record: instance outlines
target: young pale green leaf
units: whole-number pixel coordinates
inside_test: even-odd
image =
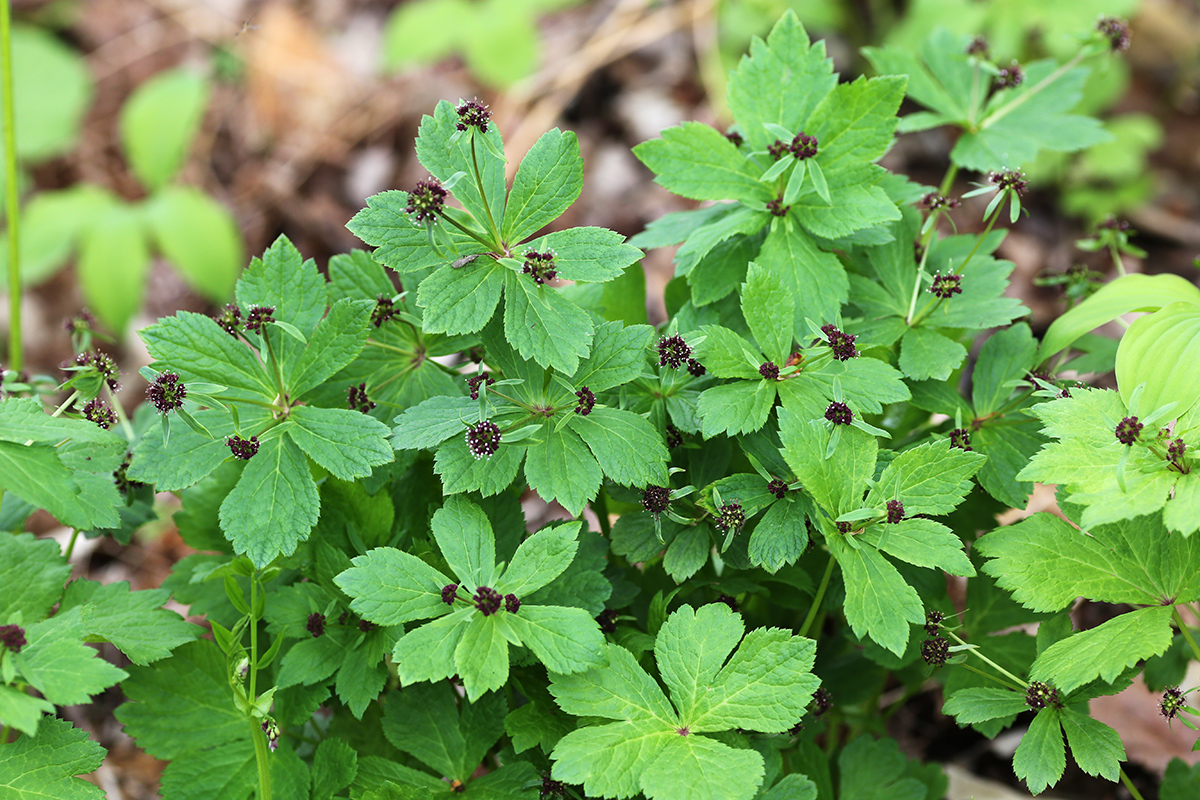
[[[397,643],[392,656],[403,686],[418,682],[443,680],[450,677],[456,673],[455,653],[473,616],[478,617],[474,607],[461,607],[452,613],[409,631]]]
[[[845,615],[855,634],[861,638],[868,636],[879,645],[898,655],[904,652],[910,635],[910,623],[921,623],[924,618],[923,606],[917,593],[903,578],[894,566],[872,546],[864,541],[857,549],[850,546],[841,535],[831,535],[827,540],[831,552],[841,566],[846,590]]]
[[[433,449],[449,438],[465,430],[466,426],[478,420],[478,404],[467,397],[438,395],[430,398],[416,406],[407,409],[395,419],[392,442],[396,450]]]
[[[894,524],[874,524],[859,538],[898,559],[917,566],[941,569],[952,575],[975,576],[975,570],[963,549],[962,541],[946,525],[924,518],[908,518]],[[905,510],[908,514],[907,504]]]
[[[588,355],[593,334],[593,323],[586,313],[551,287],[538,285],[528,276],[505,270],[506,301],[504,315],[504,329],[506,338],[523,357],[566,374],[572,374],[578,367],[579,361]]]
[[[481,330],[493,316],[504,287],[504,275],[509,271],[489,257],[483,256],[457,268],[450,265],[443,266],[422,281],[417,291],[417,304],[424,310],[423,326],[426,333],[464,334]]]
[[[461,496],[447,497],[444,506],[434,513],[431,523],[432,533],[444,558],[459,580],[472,592],[479,586],[492,586],[495,576],[495,538],[490,521],[478,505]]]
[[[523,605],[516,614],[506,614],[498,623],[507,627],[526,646],[532,651],[551,673],[560,674],[578,673],[593,668],[602,668],[605,663],[604,638],[593,618],[583,609],[553,606]]]
[[[913,328],[905,332],[901,340],[901,349],[898,364],[905,377],[915,380],[924,380],[929,379],[944,381],[962,364],[967,354],[966,347],[930,328]]]
[[[560,216],[579,196],[583,181],[583,163],[575,133],[554,128],[541,136],[522,160],[508,198],[502,235],[508,243],[520,242]]]
[[[795,315],[795,302],[779,271],[751,262],[748,269],[746,280],[741,289],[743,314],[753,336],[770,361],[781,367],[786,363],[792,351],[793,335],[792,331]]]
[[[640,784],[646,796],[652,800],[749,800],[754,797],[763,775],[763,758],[757,751],[750,749],[736,749],[715,740],[701,736],[681,736],[677,735],[665,740],[665,745],[643,772]]]
[[[274,392],[262,368],[248,349],[222,329],[210,317],[180,310],[174,316],[161,319],[158,323],[138,331],[151,356],[179,374],[185,383],[192,380],[212,382],[247,392],[252,396],[268,400],[274,398]]]
[[[730,654],[742,639],[745,629],[742,619],[722,604],[708,604],[696,610],[684,605],[670,616],[659,631],[655,641],[655,658],[661,677],[669,689],[674,703],[683,719],[692,720],[702,715],[697,709],[701,703],[706,710],[712,708],[705,698]],[[709,730],[725,730],[732,726],[719,726]]]
[[[585,504],[595,496],[603,479],[601,468],[581,437],[569,427],[554,431],[543,425],[542,434],[544,441],[531,444],[526,448],[525,475],[530,486],[547,502],[557,500],[573,515],[580,515]]]
[[[293,325],[307,336],[311,334],[327,310],[327,284],[313,260],[305,260],[286,236],[281,235],[261,257],[253,259],[237,284],[237,301],[244,309],[254,306],[266,306],[274,308],[274,318]],[[298,342],[288,346],[298,350],[303,348]]]
[[[455,437],[439,446],[435,456],[435,472],[442,480],[444,493],[449,494],[472,491],[478,491],[485,497],[498,494],[509,488],[515,478],[528,449],[520,443],[514,444],[502,443],[496,453],[488,458],[475,458],[469,450],[463,437]]]
[[[289,416],[292,426],[288,427],[286,435],[315,462],[339,479],[350,480],[370,475],[374,467],[391,462],[395,452],[389,444],[387,426],[366,414],[345,409],[332,409],[313,406],[297,406]]]
[[[52,539],[39,539],[28,533],[18,533],[14,535],[0,536],[0,585],[23,588],[20,592],[13,591],[0,593],[0,619],[11,620],[18,616],[27,622],[43,619],[62,595],[64,582],[70,575],[71,567],[62,556],[60,546]]]
[[[552,773],[554,779],[573,784],[582,784],[588,795],[598,797],[632,797],[642,791],[641,779],[646,765],[663,752],[672,738],[679,738],[678,734],[652,719],[632,719],[603,725],[582,727],[568,733],[557,743],[551,755],[555,760]]]
[[[747,351],[757,359],[761,357],[761,353],[742,337],[728,329],[717,325],[704,325],[699,332],[704,338],[694,349],[694,357],[704,365],[707,371],[720,378],[736,378],[754,380],[762,378],[755,366],[751,364]]]
[[[204,632],[201,627],[187,622],[175,612],[162,608],[171,595],[163,589],[130,591],[129,583],[124,581],[101,585],[93,581],[77,580],[68,585],[60,606],[59,614],[77,605],[82,607],[82,629],[89,637],[98,637],[115,645],[135,664],[142,665],[164,658],[175,648],[200,637]]]
[[[1150,606],[1116,616],[1096,627],[1056,642],[1039,655],[1030,672],[1030,678],[1051,683],[1062,691],[1068,693],[1098,678],[1111,683],[1126,669],[1140,661],[1162,653],[1169,647],[1173,639],[1172,606]]]
[[[351,598],[351,609],[364,618],[379,625],[392,626],[411,621],[436,617],[449,612],[450,608],[441,599],[442,588],[453,582],[440,572],[412,554],[392,548],[377,548],[352,560],[354,567],[337,575],[334,583]]]
[[[296,360],[284,366],[284,380],[291,398],[299,398],[325,381],[356,358],[361,351],[368,335],[368,326],[375,303],[371,301],[341,299],[332,304],[326,317],[319,323]]]
[[[771,191],[758,180],[758,169],[722,134],[710,126],[695,122],[685,122],[681,125],[663,130],[661,138],[647,141],[635,146],[633,152],[656,176],[655,181],[675,194],[697,200],[740,200],[766,202],[772,199]]]
[[[1103,777],[1112,782],[1117,782],[1120,772],[1120,765],[1127,757],[1119,734],[1112,728],[1072,708],[1064,708],[1060,714],[1060,721],[1075,761],[1087,774]]]
[[[579,524],[571,522],[544,528],[521,543],[508,566],[498,581],[497,590],[504,594],[511,593],[522,599],[551,582],[570,566],[575,557],[578,546]]]
[[[464,627],[461,638],[454,651],[454,667],[461,679],[469,701],[474,702],[485,693],[502,687],[508,678],[509,668],[509,643],[503,634],[498,620],[475,614]]]
[[[1054,709],[1046,709],[1036,715],[1018,746],[1013,758],[1013,768],[1017,776],[1025,781],[1031,793],[1038,794],[1048,787],[1056,784],[1061,777],[1065,768],[1065,748],[1060,720],[1061,712]]]
[[[586,386],[593,392],[606,391],[620,385],[630,382],[640,374],[646,363],[646,355],[652,329],[647,325],[635,325],[623,326],[620,322],[610,321],[596,326],[590,354],[581,363],[569,380],[572,385],[579,387]]]
[[[950,513],[961,503],[971,489],[971,478],[985,462],[985,457],[977,453],[951,447],[949,438],[927,443],[900,453],[889,463],[868,495],[866,507],[882,507],[887,500],[897,499],[903,502],[905,516],[910,517],[920,514],[941,515]]]
[[[922,130],[942,124],[953,123],[966,124],[982,102],[981,93],[972,94],[972,86],[978,86],[980,80],[989,80],[967,53],[965,38],[940,26],[923,42],[918,50],[897,46],[864,48],[863,53],[881,75],[908,75],[907,96],[937,113],[919,112],[905,117],[901,122],[901,131],[908,132]]]
[[[222,530],[237,552],[246,554],[257,567],[264,567],[280,555],[290,555],[299,543],[306,539],[319,517],[320,502],[316,485],[303,452],[288,436],[270,437],[261,442],[259,451],[247,464],[237,485],[221,505],[219,516]]]
[[[977,687],[965,689],[955,692],[948,697],[943,705],[942,713],[954,717],[960,726],[1008,717],[1029,709],[1022,694],[1010,690],[991,687]]]
[[[584,440],[607,477],[620,485],[643,486],[648,484],[667,485],[666,465],[669,457],[661,436],[650,423],[640,416],[631,412],[610,408],[595,408],[588,415],[574,414],[567,425]]]
[[[711,438],[722,432],[730,435],[756,432],[765,425],[776,397],[775,382],[759,380],[755,381],[743,381],[715,386],[705,390],[700,397],[697,410],[701,414],[704,438]]]
[[[142,184],[152,191],[159,189],[172,180],[184,163],[208,101],[210,86],[205,76],[183,69],[176,69],[159,73],[138,87],[121,108],[120,127],[123,148],[131,168]]]
[[[574,675],[553,675],[550,690],[562,710],[576,717],[601,717],[606,719],[651,723],[657,730],[671,730],[679,725],[676,713],[659,686],[637,663],[633,655],[625,648],[606,644],[603,649],[607,657],[607,667]]]
[[[553,232],[529,243],[529,248],[536,251],[553,250],[555,267],[559,278],[580,282],[602,282],[617,278],[631,265],[638,261],[643,255],[639,249],[626,243],[624,237],[614,231],[600,227],[576,227]]]
[[[1200,305],[1184,302],[1176,302],[1134,321],[1122,337],[1117,353],[1115,372],[1121,398],[1130,405],[1133,392],[1143,386],[1138,407],[1143,416],[1169,403],[1178,403],[1167,418],[1183,418],[1200,399],[1200,369],[1197,365],[1200,358]]]
[[[35,697],[11,685],[0,685],[0,720],[6,726],[22,732],[29,738],[37,735],[39,724],[45,714],[54,714],[55,706],[43,698]],[[0,774],[3,773],[3,751],[0,749]]]
[[[824,508],[836,516],[859,507],[866,480],[873,475],[878,448],[875,438],[856,429],[846,429],[832,458],[825,458],[830,433],[824,426],[800,417],[785,407],[779,411],[780,433],[785,459],[808,493]]]
[[[149,202],[146,213],[157,247],[195,289],[214,302],[225,302],[232,295],[237,276],[245,262],[245,247],[236,222],[225,206],[204,192],[190,186],[169,186],[156,194]]]
[[[40,800],[51,796],[59,800],[101,800],[105,795],[103,790],[93,784],[75,776],[91,773],[101,766],[106,751],[90,738],[86,732],[75,728],[68,721],[51,718],[43,721],[37,736],[26,735],[0,748],[0,785],[5,787],[5,795],[12,800]]]

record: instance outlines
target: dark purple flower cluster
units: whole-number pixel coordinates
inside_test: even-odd
[[[375,408],[376,404],[370,400],[366,387],[365,382],[355,385],[348,386],[347,395],[348,408],[366,414]]]
[[[273,315],[275,310],[275,306],[253,306],[247,312],[245,324],[245,330],[253,333],[260,334],[264,325],[274,321]]]
[[[773,160],[778,161],[786,155],[790,154],[790,144],[782,142],[784,141],[777,139],[768,146],[768,152],[771,156]]]
[[[18,625],[14,624],[9,624],[0,626],[0,645],[2,645],[15,654],[20,652],[27,643],[24,629]]]
[[[935,610],[927,611],[924,627],[926,631],[930,636],[934,636],[938,635],[941,623],[945,620],[945,616],[942,612]]]
[[[819,717],[825,714],[832,708],[833,700],[830,692],[824,687],[819,687],[813,695],[814,712],[815,716]]]
[[[64,321],[64,328],[69,334],[73,336],[77,333],[91,332],[95,330],[96,323],[96,319],[89,309],[83,307],[78,314]]]
[[[659,356],[659,366],[668,366],[673,369],[677,369],[681,366],[691,357],[692,349],[682,337],[676,334],[669,337],[665,336],[660,339],[657,345]]]
[[[96,397],[86,403],[81,411],[86,419],[94,423],[103,429],[108,430],[117,422],[117,420],[114,410],[108,406],[105,402]]]
[[[939,636],[934,637],[924,640],[921,647],[921,654],[924,661],[934,667],[940,667],[945,665],[949,654],[949,642],[945,639]]]
[[[127,496],[133,490],[146,486],[146,484],[132,480],[127,476],[128,469],[132,462],[132,452],[127,452],[122,463],[113,473],[113,481],[120,493]]]
[[[790,205],[784,205],[781,197],[770,200],[766,205],[766,209],[773,215],[779,217],[787,216],[786,215],[790,209]]]
[[[967,451],[972,451],[969,432],[966,428],[957,428],[950,431],[949,436],[951,447],[961,449]]]
[[[930,192],[921,199],[920,204],[922,207],[930,210],[947,209],[954,209],[961,206],[961,200],[934,192]]]
[[[1024,178],[1023,173],[1019,170],[1007,170],[1003,171],[993,171],[989,173],[988,180],[995,185],[1002,191],[1011,189],[1019,195],[1023,195],[1028,187],[1028,183]]]
[[[1000,69],[995,79],[995,85],[998,89],[1013,88],[1020,85],[1024,80],[1024,72],[1018,62],[1014,60],[1006,67]]]
[[[898,500],[890,500],[886,502],[887,523],[892,524],[898,523],[904,519],[905,513],[902,501]]]
[[[670,488],[654,485],[650,485],[644,490],[641,502],[645,510],[657,515],[666,512],[669,506],[670,500]]]
[[[768,361],[759,366],[759,372],[762,377],[767,380],[775,380],[779,378],[780,369],[777,365],[770,361]]]
[[[465,435],[465,439],[469,450],[475,459],[489,457],[497,452],[501,439],[501,434],[497,425],[489,420],[485,420],[473,425],[469,425]]]
[[[550,800],[550,798],[565,798],[567,794],[566,786],[561,782],[553,779],[547,774],[543,776],[541,786],[539,790],[539,800]]]
[[[120,372],[114,360],[109,355],[96,350],[77,354],[73,360],[76,365],[82,367],[90,367],[95,370],[108,386],[112,392],[120,391]]]
[[[1046,708],[1061,708],[1062,704],[1057,689],[1042,681],[1033,681],[1026,692],[1026,705],[1033,710],[1040,710]]]
[[[818,151],[818,141],[817,137],[800,132],[793,139],[789,148],[793,156],[797,159],[804,160],[812,158],[816,156]]]
[[[954,295],[962,293],[962,276],[958,274],[950,273],[944,275],[938,272],[934,276],[928,291],[941,299],[948,299]]]
[[[1119,232],[1128,232],[1131,228],[1129,221],[1120,219],[1111,215],[1097,225],[1098,229],[1105,230],[1113,230]]]
[[[485,586],[479,586],[476,591],[473,598],[475,606],[484,616],[490,616],[496,613],[500,608],[502,604],[502,597],[495,589]]]
[[[243,316],[240,308],[234,304],[226,304],[222,310],[217,314],[213,318],[219,326],[232,336],[236,337],[242,328],[243,322]]]
[[[746,518],[744,510],[740,503],[734,501],[723,504],[720,508],[719,512],[715,520],[715,525],[722,533],[726,533],[732,530],[737,532],[745,524]]]
[[[968,45],[965,52],[969,55],[978,56],[985,59],[989,57],[990,48],[986,38],[981,35],[976,35]]]
[[[582,386],[575,394],[577,398],[577,404],[573,411],[583,416],[587,416],[591,412],[595,405],[596,401],[594,394],[587,386]]]
[[[786,495],[788,488],[787,483],[781,479],[777,478],[773,478],[767,485],[767,491],[778,499],[783,499]]]
[[[447,194],[446,190],[438,179],[431,177],[425,180],[419,181],[414,189],[408,193],[408,202],[405,209],[406,213],[414,215],[415,221],[419,223],[427,221],[436,223],[438,215],[442,212]]]
[[[523,274],[531,275],[536,284],[542,285],[557,277],[557,273],[555,261],[556,253],[553,249],[548,249],[543,252],[539,252],[532,250],[527,251],[524,256]]]
[[[824,415],[825,419],[836,425],[849,425],[853,420],[853,413],[848,405],[843,402],[834,401],[830,403]]]
[[[1169,442],[1167,449],[1168,460],[1179,469],[1183,469],[1183,460],[1186,450],[1186,444],[1181,438],[1177,438]]]
[[[271,717],[267,717],[261,724],[261,730],[266,736],[269,749],[272,752],[276,751],[279,745],[279,738],[280,732],[277,724]]]
[[[371,321],[375,328],[379,328],[386,322],[390,320],[399,313],[392,298],[383,294],[377,294],[376,305],[372,311],[371,317]]]
[[[828,344],[831,349],[835,359],[843,362],[860,355],[854,343],[858,336],[845,333],[832,324],[826,324],[821,327],[822,332],[826,335]]]
[[[838,532],[845,534],[850,533],[852,529],[852,523],[839,521],[840,522],[835,522],[835,526]]]
[[[441,598],[444,603],[452,606],[457,596],[458,584],[451,583],[443,587],[441,591]]]
[[[247,461],[256,455],[259,449],[259,442],[256,436],[252,436],[248,438],[244,438],[239,435],[235,435],[227,438],[226,443],[234,457],[239,460]]]
[[[687,370],[690,375],[698,378],[704,376],[707,370],[705,366],[694,358],[689,358],[687,361]]]
[[[377,629],[378,626],[374,623],[369,621],[360,619],[357,626],[361,633],[369,633]]]
[[[466,131],[470,126],[478,129],[480,133],[488,133],[488,124],[491,118],[491,112],[487,106],[475,100],[465,101],[460,102],[456,109],[458,120],[456,127],[458,131]]]
[[[606,609],[595,619],[602,632],[608,634],[615,633],[617,628],[618,611],[614,609]]]
[[[1130,416],[1122,419],[1116,426],[1114,430],[1115,437],[1120,443],[1128,446],[1134,444],[1137,440],[1144,426],[1136,416]]]
[[[1184,705],[1184,696],[1178,686],[1173,687],[1168,687],[1163,694],[1159,704],[1159,709],[1162,715],[1169,721],[1174,719]]]
[[[147,397],[162,415],[181,408],[187,395],[186,386],[181,382],[178,374],[173,372],[165,372],[158,375],[146,390]]]
[[[521,601],[517,598],[515,594],[510,593],[504,596],[504,600],[505,610],[510,613],[517,613],[521,606]]]
[[[673,424],[667,423],[665,431],[665,442],[668,449],[673,449],[683,444],[683,433]]]
[[[724,134],[725,138],[737,147],[741,147],[745,142],[744,138],[738,131],[730,131]]]
[[[479,396],[479,388],[481,385],[488,386],[494,385],[495,381],[487,370],[467,379],[470,397],[473,400],[478,400]]]
[[[326,619],[325,614],[316,612],[309,615],[306,625],[306,629],[314,638],[323,635],[325,631]]]
[[[1116,53],[1128,51],[1131,43],[1131,38],[1128,23],[1115,17],[1103,16],[1097,22],[1096,29],[1109,43],[1112,52]]]
[[[738,604],[735,598],[727,594],[722,593],[718,597],[716,602],[722,603],[728,606],[730,610],[736,613],[740,611]]]

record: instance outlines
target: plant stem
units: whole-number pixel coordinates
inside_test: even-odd
[[[999,672],[1013,681],[1022,689],[1027,688],[1029,684],[1025,681],[1009,672],[984,655],[978,648],[972,648],[969,652],[979,658]],[[967,645],[968,643],[960,638],[952,631],[947,630],[946,634],[953,639],[960,645]]]
[[[269,752],[264,734],[258,721],[252,718],[248,721],[252,729],[252,737],[254,744],[259,786],[258,796],[257,800],[271,800],[272,795],[271,778],[269,766]]]
[[[961,274],[992,230],[1004,207],[1004,203],[1000,202],[994,210],[990,219],[984,229],[977,238],[974,246],[965,259],[956,268],[952,269],[950,274]],[[934,311],[943,302],[943,298],[937,297],[930,303],[913,319],[911,315],[916,299],[917,292],[914,290],[913,301],[910,307],[909,324],[914,326]],[[924,265],[924,257],[923,256],[922,269]]]
[[[1200,663],[1200,650],[1189,628],[1184,622],[1179,612],[1177,607],[1173,607],[1172,611],[1174,622],[1179,628],[1186,641],[1189,645],[1194,657]]]
[[[283,383],[278,361],[275,356],[268,329],[264,327],[262,331],[262,338],[267,348],[268,358],[272,372],[276,382],[276,387],[278,394],[278,401],[286,404],[287,400],[286,391]]]
[[[60,416],[79,396],[79,391],[74,391],[54,412],[50,414],[51,419]]]
[[[801,636],[806,636],[808,631],[818,612],[823,602],[823,598],[829,584],[836,561],[831,552],[829,555],[829,561],[818,588],[811,607],[798,633]]]
[[[440,214],[439,218],[449,223],[490,250],[495,247],[495,243],[489,242],[477,233],[467,228],[446,214]]]
[[[79,528],[74,528],[65,553],[65,559],[69,562],[72,556],[75,545],[79,534]]]
[[[1017,691],[1023,691],[1018,687],[1014,686],[996,676],[964,663],[959,666],[969,671],[996,682],[1005,687]]]
[[[1122,277],[1126,275],[1126,271],[1119,251],[1115,243],[1110,241],[1109,246],[1110,255],[1119,274]]]
[[[609,514],[606,493],[602,487],[592,504],[593,510],[597,515],[602,534],[608,539],[611,535],[611,524],[609,520]]]
[[[257,603],[258,577],[256,572],[250,579],[250,618],[249,625],[251,641],[249,679],[249,696],[252,703],[257,699],[256,686],[258,653],[257,652],[257,620],[255,613]]]
[[[6,206],[8,243],[9,344],[9,369],[20,372],[23,364],[21,333],[21,293],[18,205],[19,201],[16,150],[15,109],[13,93],[14,82],[13,78],[11,36],[11,15],[10,0],[0,0],[0,91],[3,95],[3,108]]]
[[[1121,781],[1132,795],[1135,800],[1144,800],[1144,798],[1134,785],[1126,773],[1123,768],[1119,768],[1119,774]]]
[[[476,185],[487,216],[490,229],[499,250],[504,250],[499,231],[494,220],[482,182],[482,178],[477,159],[475,138],[477,132],[473,129],[470,134],[472,164]]]

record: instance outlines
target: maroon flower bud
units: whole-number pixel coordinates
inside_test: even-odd
[[[547,774],[543,776],[541,786],[539,790],[539,800],[548,800],[551,798],[563,798],[567,797],[567,791],[566,786],[561,782],[553,779]]]
[[[112,392],[120,391],[120,372],[114,360],[108,354],[95,350],[75,355],[74,362],[77,366],[85,368],[91,368],[108,386]]]
[[[773,215],[779,217],[787,216],[786,215],[790,209],[790,205],[784,205],[782,199],[783,198],[775,198],[767,203],[766,206],[767,210]]]
[[[587,416],[592,410],[595,405],[596,400],[594,395],[587,386],[583,386],[581,389],[575,392],[578,401],[574,411],[583,416]]]
[[[718,597],[716,602],[722,603],[728,606],[733,612],[738,613],[740,609],[735,598],[727,594],[722,593]]]
[[[524,255],[525,260],[522,273],[531,275],[536,284],[543,285],[557,276],[555,260],[556,252],[550,248],[541,253],[532,250],[526,251]]]
[[[668,366],[673,369],[677,369],[681,366],[691,357],[692,349],[680,335],[674,335],[660,338],[657,347],[660,359],[659,366]]]
[[[986,38],[981,35],[976,35],[968,45],[966,49],[966,54],[978,56],[987,60],[990,48]]]
[[[886,521],[890,524],[894,524],[898,523],[904,519],[904,508],[903,503],[899,500],[889,500],[886,504],[886,508],[887,516]]]
[[[326,618],[324,614],[318,613],[312,613],[308,618],[306,626],[307,631],[314,637],[320,637],[325,632]]]
[[[69,334],[73,336],[77,333],[91,332],[95,330],[96,319],[89,309],[83,307],[78,314],[64,321],[64,328]]]
[[[213,317],[214,321],[228,333],[232,336],[236,337],[242,328],[243,322],[243,316],[239,307],[234,304],[226,304],[220,313]]]
[[[1121,443],[1128,446],[1134,444],[1137,440],[1144,425],[1138,421],[1137,416],[1130,416],[1122,419],[1116,426],[1114,430],[1114,434],[1117,440]]]
[[[661,514],[667,511],[670,501],[670,492],[669,488],[655,485],[651,485],[646,487],[643,494],[642,503],[643,507],[648,511],[654,514]]]
[[[665,441],[668,449],[673,449],[683,444],[683,435],[676,426],[667,422],[665,433]]]
[[[744,137],[738,131],[730,131],[724,134],[725,138],[737,147],[741,147],[745,141]]]
[[[132,452],[127,452],[122,463],[113,473],[113,480],[120,493],[127,496],[132,491],[148,485],[143,483],[132,480],[128,478],[127,472],[132,460]]]
[[[759,372],[762,377],[767,380],[774,380],[778,379],[780,371],[779,367],[771,361],[767,361],[759,367]]]
[[[930,636],[937,636],[941,624],[945,618],[942,612],[936,610],[932,610],[927,612],[926,616],[925,629]]]
[[[226,443],[235,459],[246,461],[252,458],[258,452],[259,446],[259,442],[256,436],[252,436],[248,438],[244,438],[239,435],[234,435],[227,438]]]
[[[930,192],[923,197],[918,205],[929,210],[948,209],[953,209],[961,206],[961,202],[959,199],[940,194],[936,192]]]
[[[826,335],[828,344],[831,349],[835,359],[843,362],[859,356],[859,352],[854,344],[858,336],[849,334],[839,330],[834,324],[826,324],[821,327],[822,332]]]
[[[848,405],[843,402],[834,401],[829,404],[825,413],[825,419],[836,425],[849,425],[853,419],[853,413]]]
[[[502,603],[502,597],[496,590],[485,586],[479,586],[473,598],[475,606],[484,616],[490,616],[496,613],[499,609]]]
[[[942,299],[948,299],[954,295],[962,293],[961,282],[962,284],[962,276],[958,274],[949,274],[943,275],[939,272],[934,275],[931,285],[927,291]]]
[[[19,653],[27,643],[24,629],[16,624],[0,625],[0,645],[2,645],[14,653]]]
[[[793,138],[789,148],[794,158],[801,160],[805,160],[816,156],[818,151],[818,141],[817,137],[800,132]]]
[[[521,607],[521,602],[515,595],[510,593],[504,596],[504,600],[505,610],[510,613],[517,613]]]
[[[788,488],[787,483],[782,480],[783,479],[774,478],[767,484],[767,491],[778,499],[783,499],[786,495]]]
[[[489,122],[491,118],[491,113],[487,106],[475,100],[461,101],[456,110],[458,121],[456,125],[457,130],[464,131],[471,127],[478,129],[480,133],[487,133]]]
[[[779,161],[783,156],[791,153],[791,144],[777,139],[766,148],[774,161]]]
[[[603,633],[609,634],[616,633],[618,613],[615,609],[606,609],[595,619]]]
[[[457,596],[458,584],[451,583],[443,587],[441,591],[441,597],[443,602],[448,605],[453,605],[454,602]]]
[[[489,420],[485,420],[473,425],[469,425],[465,435],[465,439],[469,450],[476,459],[488,457],[496,453],[501,441],[501,434],[497,425]]]
[[[995,85],[997,89],[1012,88],[1018,86],[1024,81],[1024,72],[1018,62],[1014,60],[1006,67],[1000,69],[998,74],[995,78]]]
[[[247,312],[245,326],[245,330],[253,333],[260,334],[263,326],[268,323],[273,322],[274,306],[253,306]]]
[[[1169,721],[1173,720],[1178,714],[1184,704],[1184,695],[1177,686],[1167,688],[1163,694],[1159,705],[1159,709],[1162,715]]]
[[[1023,195],[1027,189],[1028,183],[1024,178],[1023,173],[1019,170],[1007,170],[1005,171],[994,171],[989,173],[988,178],[990,182],[994,184],[1002,191],[1011,189],[1019,195]]]
[[[1131,39],[1128,25],[1125,21],[1109,16],[1103,16],[1097,22],[1096,29],[1109,43],[1112,52],[1116,53],[1128,51],[1131,43]]]
[[[746,519],[744,510],[740,503],[734,501],[722,505],[716,518],[715,523],[716,527],[723,533],[727,533],[732,530],[736,532],[744,525]]]
[[[371,318],[374,327],[378,328],[398,314],[399,312],[391,298],[383,294],[377,295],[376,305],[372,311]]]
[[[849,533],[852,529],[852,524],[849,522],[840,522],[835,522],[835,526],[838,531],[839,532],[844,534]]]
[[[349,611],[343,611],[339,616],[337,622],[338,626],[344,626],[347,622],[349,618]]]
[[[366,620],[359,620],[357,626],[361,633],[369,633],[377,629],[378,626],[374,623]]]
[[[478,400],[480,385],[489,386],[493,385],[496,381],[491,377],[489,372],[485,371],[467,379],[470,396],[472,400]]]
[[[431,177],[426,180],[419,181],[414,189],[409,192],[406,213],[413,214],[415,222],[420,223],[427,221],[436,223],[437,217],[442,211],[448,193],[442,186],[438,179]]]
[[[1057,689],[1041,681],[1033,681],[1026,692],[1026,705],[1033,710],[1039,710],[1050,707],[1061,708],[1062,704]]]
[[[1168,460],[1177,467],[1182,467],[1183,460],[1186,450],[1186,444],[1181,438],[1176,438],[1168,444],[1167,452]]]
[[[824,687],[819,687],[813,695],[814,712],[815,716],[819,717],[826,713],[832,708],[833,702],[830,692]]]
[[[964,428],[957,428],[950,431],[949,436],[951,447],[961,449],[967,451],[973,451],[970,442],[970,438],[968,430]]]
[[[934,667],[940,667],[945,665],[949,654],[949,642],[945,639],[939,636],[934,637],[923,641],[921,648],[921,654],[924,661]]]
[[[273,752],[277,750],[279,742],[279,729],[277,724],[271,717],[267,717],[261,724],[261,728],[267,739],[267,743],[270,751]]]
[[[369,398],[365,382],[357,385],[351,385],[347,391],[347,399],[349,410],[357,410],[365,415],[377,406]]]
[[[83,407],[82,412],[86,419],[96,424],[103,429],[110,429],[117,421],[115,413],[108,405],[97,397],[92,399]]]
[[[690,375],[698,378],[704,376],[706,373],[706,368],[702,363],[690,357],[687,361],[687,370]]]
[[[163,415],[181,408],[187,395],[187,388],[180,380],[178,374],[171,372],[165,372],[158,375],[146,390],[147,397]]]

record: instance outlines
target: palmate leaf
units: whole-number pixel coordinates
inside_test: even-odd
[[[854,633],[861,638],[868,636],[879,645],[898,655],[904,652],[910,635],[910,623],[920,623],[924,618],[924,606],[916,592],[903,578],[895,567],[869,542],[856,542],[857,547],[851,546],[843,535],[829,535],[826,540],[832,554],[842,569],[846,592],[845,615]]]
[[[204,631],[201,627],[187,622],[175,612],[162,608],[169,598],[169,591],[158,589],[132,592],[125,581],[103,585],[87,580],[77,580],[69,584],[62,600],[59,613],[78,605],[83,607],[82,630],[86,635],[108,641],[117,647],[135,664],[144,665],[168,656],[174,648],[200,637]]]
[[[583,163],[575,133],[554,128],[541,136],[521,161],[508,198],[502,236],[508,242],[520,242],[560,216],[579,196],[583,181]]]
[[[624,648],[608,645],[608,667],[572,676],[553,675],[550,689],[561,708],[574,716],[602,717],[613,722],[580,728],[565,735],[553,750],[554,778],[584,785],[589,794],[606,797],[626,797],[642,790],[650,800],[750,800],[763,777],[763,759],[756,751],[737,749],[702,734],[740,727],[767,732],[787,730],[798,719],[819,681],[809,673],[815,652],[814,642],[778,629],[757,629],[748,634],[729,659],[744,631],[742,620],[722,604],[712,604],[695,611],[686,605],[672,614],[661,629],[655,644],[656,661],[673,698],[674,706]]]
[[[1098,678],[1112,683],[1127,668],[1166,650],[1173,641],[1172,606],[1151,606],[1122,614],[1092,629],[1072,635],[1055,643],[1040,654],[1030,673],[1031,679],[1049,682],[1064,692],[1070,692]]]
[[[104,749],[90,738],[86,732],[72,727],[69,722],[52,718],[43,722],[37,736],[22,736],[14,742],[0,746],[0,786],[4,786],[6,796],[15,800],[37,800],[53,796],[59,800],[101,800],[105,794],[100,788],[75,776],[90,773],[99,768],[104,758]]]
[[[44,618],[62,595],[63,585],[72,569],[63,557],[59,544],[49,539],[39,539],[28,533],[17,534],[0,536],[0,583],[10,587],[22,587],[22,591],[0,592],[0,619],[7,621],[19,617],[27,623]]]
[[[770,189],[758,180],[760,172],[730,141],[712,127],[696,122],[686,122],[681,125],[664,130],[661,138],[644,142],[634,147],[633,153],[656,174],[655,181],[675,194],[697,200],[756,200],[764,203],[772,199]]]

